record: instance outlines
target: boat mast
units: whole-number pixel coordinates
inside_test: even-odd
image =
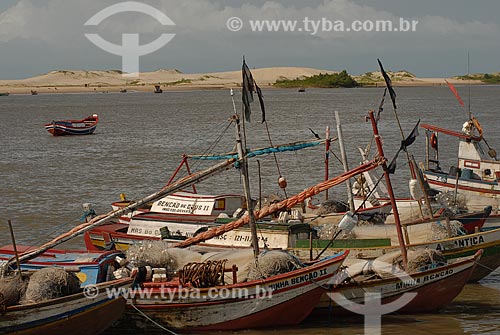
[[[398,240],[400,245],[404,269],[407,270],[407,251],[405,243],[400,220],[396,202],[386,162],[384,161],[382,164],[383,169],[387,187],[393,211],[398,236]],[[375,139],[378,151],[380,157],[385,157],[376,121],[374,117],[373,111],[369,111],[369,116],[371,121]]]
[[[341,124],[339,113],[338,111],[335,111],[335,116],[336,120],[338,137],[341,155],[344,172],[346,172],[349,170],[348,167],[347,156],[345,150],[345,145],[344,145],[342,129]],[[350,180],[349,178],[346,182],[347,191],[350,210],[351,212],[355,212],[355,208],[354,203],[352,189]]]
[[[236,111],[234,100],[234,93],[231,88],[230,94],[233,101],[234,114],[233,118],[235,122],[236,144],[240,167],[243,178],[243,184],[244,192],[246,200],[246,205],[249,218],[249,224],[251,232],[252,240],[252,244],[256,261],[259,254],[259,247],[258,243],[257,232],[251,197],[250,186],[249,182],[248,169],[248,160],[246,156],[246,149],[241,142],[243,142],[241,134],[240,119]]]

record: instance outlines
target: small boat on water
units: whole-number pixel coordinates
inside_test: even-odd
[[[38,91],[34,90],[31,90],[31,95],[35,95],[33,96],[38,95]]]
[[[47,131],[54,136],[75,135],[88,135],[93,133],[96,129],[98,122],[98,114],[93,114],[81,120],[65,120],[53,121],[50,123],[44,125]]]
[[[11,93],[5,92],[0,92],[0,96],[9,96],[10,94]]]
[[[301,88],[298,88],[298,92],[304,92],[307,90],[303,87],[299,87]]]
[[[157,94],[162,93],[163,93],[163,90],[162,90],[160,85],[155,85],[155,88],[154,93],[159,93]]]

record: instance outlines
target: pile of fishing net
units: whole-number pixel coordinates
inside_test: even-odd
[[[409,273],[415,272],[421,268],[431,265],[431,264],[442,265],[447,263],[446,259],[441,252],[435,250],[424,248],[426,249],[408,250],[407,253],[407,265],[406,272]],[[404,268],[401,254],[398,251],[399,255],[393,259],[393,263],[403,270]]]
[[[341,279],[347,281],[360,275],[368,276],[375,275],[381,278],[394,275],[402,274],[404,270],[401,253],[399,250],[394,252],[388,253],[372,260],[346,260],[343,264],[348,266],[341,275]],[[408,250],[407,253],[408,260],[407,267],[405,272],[409,274],[416,272],[420,269],[431,265],[435,265],[439,266],[447,263],[446,259],[439,251],[428,249],[419,249],[415,250]]]
[[[445,220],[441,221],[439,220],[432,223],[429,232],[428,239],[432,241],[444,239],[454,237],[461,236],[466,234],[463,225],[460,221],[454,220],[449,221],[449,225]]]
[[[332,200],[327,200],[321,203],[318,210],[317,209],[316,215],[325,215],[331,213],[340,213],[348,211],[349,209],[346,203],[338,200],[330,199]]]
[[[0,279],[0,309],[18,304],[26,289],[27,284],[27,280],[24,279],[16,275],[12,276],[6,277]]]
[[[257,261],[258,267],[254,260],[250,265],[250,270],[248,274],[248,280],[254,280],[266,278],[276,275],[290,272],[302,268],[304,265],[294,256],[282,250],[273,250],[269,251],[264,251],[259,254]]]
[[[467,203],[466,198],[463,194],[459,193],[458,192],[455,196],[455,192],[449,191],[445,191],[447,192],[442,192],[436,195],[436,201],[443,207],[454,207],[462,209],[466,209],[467,207]]]
[[[186,249],[174,248],[170,248],[168,242],[159,240],[143,240],[138,243],[131,245],[126,252],[127,259],[135,266],[150,266],[153,268],[165,268],[169,271],[176,271],[182,268],[185,264],[193,262],[201,262],[201,254],[197,252]]]
[[[77,276],[71,272],[66,272],[63,268],[55,267],[48,267],[39,270],[32,274],[29,280],[24,296],[21,300],[21,304],[36,303],[45,301],[77,293],[80,291],[80,282]]]

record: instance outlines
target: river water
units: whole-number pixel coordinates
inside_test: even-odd
[[[111,202],[119,199],[120,192],[136,199],[154,192],[166,183],[184,154],[232,152],[234,145],[234,128],[227,123],[234,110],[228,90],[207,91],[168,91],[163,94],[141,93],[112,94],[14,95],[0,98],[0,245],[10,244],[6,220],[12,219],[18,244],[39,244],[77,224],[82,212],[82,203],[92,203],[98,214],[109,210]],[[309,128],[323,136],[327,125],[332,128],[332,134],[336,135],[334,110],[340,113],[350,166],[355,166],[361,160],[357,148],[366,146],[371,138],[371,125],[364,120],[368,110],[377,108],[383,91],[375,88],[353,89],[309,89],[304,94],[291,90],[265,89],[266,117],[272,141],[275,145],[313,138]],[[500,334],[500,274],[492,274],[477,285],[468,285],[454,303],[439,313],[431,315],[391,315],[383,319],[383,334]],[[396,88],[399,120],[406,135],[418,121],[458,130],[468,118],[467,112],[460,107],[446,86],[418,88]],[[278,169],[288,181],[287,194],[292,195],[324,179],[324,147],[317,147],[278,155],[278,165],[272,156],[259,158],[262,194],[282,193],[277,185]],[[500,101],[500,86],[471,87],[471,111],[482,124],[486,139],[493,147],[500,142],[500,134],[497,130]],[[363,334],[362,319],[334,319],[330,320],[309,320],[301,327],[277,330],[289,334]],[[42,125],[58,119],[78,119],[94,113],[99,114],[100,122],[93,136],[51,137]],[[401,137],[389,98],[381,116],[380,129],[387,157],[392,158],[399,147]],[[209,179],[198,186],[199,193],[241,192],[241,181],[238,171],[234,169]],[[252,121],[247,126],[247,147],[254,148],[269,146],[269,139],[256,101],[253,105]],[[393,181],[398,196],[408,196],[408,169],[402,154]],[[449,167],[457,150],[457,140],[441,137],[439,143],[442,159]],[[257,196],[259,189],[257,159],[250,162],[252,195]],[[423,160],[425,138],[422,133],[410,149],[418,161]],[[342,168],[338,161],[331,156],[330,175],[340,174]],[[240,332],[248,335],[277,333],[276,329]],[[340,187],[330,191],[335,197],[345,198],[346,190]],[[83,240],[77,239],[68,243],[64,247],[83,248]],[[190,161],[192,169],[200,169],[209,165]],[[238,91],[235,96],[237,110],[241,111],[241,97]],[[458,87],[466,101],[468,88]],[[340,157],[338,145],[334,143],[331,149]]]

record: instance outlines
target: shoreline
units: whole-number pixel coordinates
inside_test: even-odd
[[[4,85],[0,86],[0,93],[8,93],[11,95],[33,95],[31,91],[35,91],[39,94],[67,94],[84,93],[88,94],[93,93],[97,94],[114,93],[120,93],[124,94],[138,92],[147,92],[154,93],[154,84],[146,85],[112,85],[106,86],[102,85],[95,87],[94,86],[86,87],[84,85],[78,86],[73,85],[69,86],[58,85],[52,86],[34,86]],[[162,93],[185,91],[208,90],[241,89],[241,85],[228,84],[206,85],[161,85]],[[448,85],[443,81],[442,83],[436,82],[393,82],[393,87],[445,87]],[[466,83],[461,82],[453,84],[459,87],[468,85],[479,86],[489,86],[493,85],[475,81],[476,82]],[[271,85],[262,86],[263,89],[276,89],[297,90],[297,88],[280,87]],[[376,88],[385,87],[385,82],[380,84],[360,85],[359,88]],[[304,87],[307,89],[320,89],[320,87]],[[326,89],[340,89],[338,88],[323,88]],[[356,89],[354,88],[339,88],[342,89]],[[125,89],[127,92],[120,92]]]
[[[79,70],[62,70],[52,71],[45,74],[30,78],[15,80],[0,80],[0,93],[19,94],[31,95],[34,90],[39,94],[90,93],[114,93],[123,90],[153,93],[156,85],[160,86],[163,91],[201,90],[240,89],[241,85],[241,71],[232,71],[208,73],[183,73],[175,69],[141,73],[136,77],[124,76],[120,70],[97,70],[93,71]],[[338,73],[337,71],[325,70],[303,67],[271,67],[252,69],[253,77],[262,89],[298,89],[273,86],[278,80],[304,78],[322,74],[329,74]],[[393,87],[429,87],[446,86],[445,80],[457,86],[472,85],[490,85],[479,80],[467,80],[455,78],[420,78],[406,71],[390,72]],[[371,72],[356,76],[351,76],[363,87],[385,87],[385,82],[380,72]]]

